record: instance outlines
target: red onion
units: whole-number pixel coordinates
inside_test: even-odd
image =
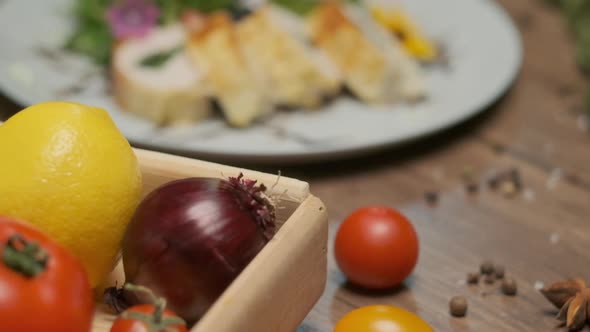
[[[123,261],[127,281],[139,285],[150,288],[157,295],[166,298],[169,308],[187,321],[192,323],[198,320],[237,276],[259,252],[276,232],[274,207],[264,194],[266,188],[255,181],[243,179],[241,175],[227,180],[208,178],[188,178],[167,183],[150,193],[140,204],[127,229],[123,245]]]

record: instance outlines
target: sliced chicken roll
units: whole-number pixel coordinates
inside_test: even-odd
[[[394,37],[390,35],[373,20],[369,11],[359,6],[351,5],[343,5],[330,2],[317,6],[308,17],[308,31],[315,45],[326,52],[342,73],[346,85],[358,98],[368,103],[386,103],[404,100],[412,100],[421,98],[426,92],[425,84],[417,63],[406,54]]]
[[[207,88],[204,82],[204,72],[190,61],[184,49],[186,34],[181,24],[155,28],[149,35],[143,38],[124,41],[115,47],[112,66],[115,98],[125,111],[131,112],[149,119],[159,125],[166,126],[195,123],[210,115],[210,104],[207,94]]]
[[[261,71],[265,68],[253,68],[252,64],[247,60],[243,53],[242,46],[243,41],[238,39],[235,27],[229,15],[220,11],[207,16],[202,16],[200,24],[191,24],[191,35],[188,48],[192,60],[200,67],[205,68],[207,82],[211,85],[213,94],[217,99],[229,124],[236,127],[247,127],[254,121],[272,111],[272,103],[264,77],[257,69]]]
[[[294,107],[304,107],[310,109],[320,106],[323,100],[340,92],[341,84],[340,74],[336,67],[322,51],[314,48],[308,43],[304,22],[297,16],[279,7],[271,5],[266,5],[258,9],[238,23],[238,36],[242,42],[249,60],[266,73],[271,85],[271,93],[276,104]]]
[[[410,55],[397,38],[397,37],[377,22],[367,6],[360,6],[352,4],[344,7],[348,16],[361,30],[367,38],[383,52],[391,65],[396,67],[400,82],[398,94],[404,100],[414,101],[426,97],[427,89],[424,75],[417,60]]]

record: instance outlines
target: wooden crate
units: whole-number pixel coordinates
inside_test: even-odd
[[[293,179],[282,177],[277,181],[277,175],[263,173],[235,168],[207,162],[150,151],[135,149],[143,172],[144,195],[161,185],[175,179],[198,176],[207,177],[222,177],[235,176],[241,172],[248,178],[255,179],[269,187],[271,195],[282,195],[282,203],[277,212],[280,228],[274,237],[227,289],[201,320],[192,328],[191,332],[293,332],[312,308],[321,295],[325,287],[327,272],[327,241],[328,233],[327,212],[322,202],[311,194],[307,183]],[[108,332],[115,317],[106,313],[105,308],[101,304],[96,314],[93,332]],[[123,269],[120,262],[105,286],[121,285],[124,280]]]

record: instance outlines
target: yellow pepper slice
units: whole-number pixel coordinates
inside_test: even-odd
[[[432,41],[422,34],[420,30],[401,9],[388,9],[377,7],[373,7],[371,10],[373,16],[377,22],[396,35],[408,53],[419,60],[429,62],[435,60],[438,54],[438,50]]]

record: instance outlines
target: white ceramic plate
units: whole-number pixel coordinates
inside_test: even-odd
[[[312,113],[300,112],[279,113],[267,122],[245,130],[230,129],[218,118],[191,127],[168,129],[156,128],[150,122],[120,111],[108,92],[108,85],[85,58],[61,53],[59,48],[71,28],[67,13],[73,0],[5,0],[0,6],[0,89],[23,106],[49,100],[71,100],[99,106],[108,110],[121,130],[131,142],[137,146],[206,158],[263,162],[295,162],[330,159],[359,154],[423,137],[458,123],[481,111],[503,93],[509,86],[519,70],[522,54],[519,35],[510,19],[496,3],[490,0],[398,0],[419,23],[429,35],[444,42],[450,59],[450,69],[427,69],[429,100],[415,105],[395,105],[387,107],[370,107],[349,98],[341,98],[321,111]]]

